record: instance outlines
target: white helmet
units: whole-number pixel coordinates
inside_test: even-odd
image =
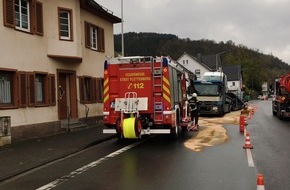
[[[197,95],[198,94],[194,93],[193,92],[192,97],[197,97]]]

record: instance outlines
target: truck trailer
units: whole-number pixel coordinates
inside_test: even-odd
[[[136,56],[132,57],[109,58],[104,63],[104,94],[103,123],[107,128],[103,130],[103,133],[117,134],[118,138],[141,138],[142,135],[159,134],[171,134],[177,136],[181,128],[185,129],[190,121],[188,118],[186,92],[186,76],[193,76],[192,73],[188,74],[189,71],[184,69],[181,65],[167,57],[155,57]]]
[[[274,115],[281,119],[284,118],[290,117],[290,72],[289,74],[282,76],[276,79],[274,83],[274,97],[272,101],[272,109],[273,115]]]

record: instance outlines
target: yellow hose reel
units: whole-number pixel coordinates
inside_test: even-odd
[[[134,117],[129,117],[131,118],[127,118],[123,120],[122,126],[123,132],[123,136],[124,138],[128,138],[132,139],[139,138],[139,135],[141,131],[141,125],[139,120]]]

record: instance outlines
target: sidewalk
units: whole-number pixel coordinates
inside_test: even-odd
[[[11,176],[14,176],[18,174],[46,163],[57,159],[80,150],[91,144],[103,141],[112,137],[114,135],[106,134],[102,134],[103,127],[98,125],[99,126],[92,126],[85,129],[73,132],[57,134],[52,136],[18,142],[13,143],[0,148],[0,181],[1,181]]]

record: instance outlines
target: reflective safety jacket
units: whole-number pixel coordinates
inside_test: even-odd
[[[193,97],[192,98],[188,100],[189,106],[189,110],[192,111],[200,109],[199,108],[199,103],[197,99]]]

